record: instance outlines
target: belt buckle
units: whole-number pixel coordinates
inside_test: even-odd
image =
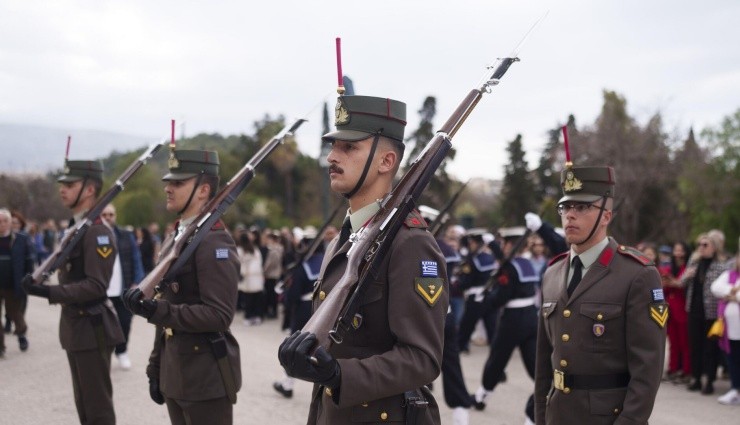
[[[166,338],[167,339],[171,338],[173,336],[173,332],[172,328],[166,327],[164,330]]]
[[[553,372],[553,382],[555,389],[563,391],[565,387],[565,373],[556,369]]]

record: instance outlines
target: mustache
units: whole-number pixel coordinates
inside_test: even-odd
[[[329,168],[329,173],[334,173],[343,174],[343,170],[341,168],[334,164],[331,164]]]

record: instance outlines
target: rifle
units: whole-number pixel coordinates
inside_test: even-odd
[[[67,230],[59,245],[47,258],[30,276],[33,284],[41,284],[45,281],[65,262],[72,250],[83,237],[91,225],[99,216],[102,211],[120,192],[124,190],[125,185],[144,164],[157,153],[164,143],[160,143],[151,146],[139,157],[131,163],[128,167],[118,178],[110,189],[98,199],[78,223],[71,229]]]
[[[485,93],[489,93],[500,81],[510,66],[517,61],[518,50],[539,20],[529,31],[510,56],[497,60],[495,64],[489,67],[480,86],[471,90],[444,125],[435,135],[411,165],[408,171],[397,185],[382,201],[379,210],[369,222],[349,239],[353,243],[347,254],[348,260],[344,274],[309,320],[302,330],[316,334],[317,340],[314,350],[319,346],[329,349],[332,342],[342,344],[344,334],[352,329],[351,321],[357,311],[365,289],[370,281],[375,279],[394,238],[407,216],[415,206],[418,199],[452,146],[451,140]]]
[[[528,227],[524,234],[519,238],[512,248],[510,252],[504,259],[501,263],[500,266],[491,273],[484,288],[484,293],[490,291],[496,283],[496,279],[501,273],[506,265],[510,264],[513,259],[520,250],[523,244],[528,240],[529,236],[533,233]]]
[[[286,126],[258,151],[205,206],[203,210],[191,224],[175,237],[173,246],[152,271],[139,283],[138,288],[143,294],[143,299],[150,299],[161,293],[172,283],[177,272],[193,254],[204,237],[217,222],[245,188],[255,175],[255,169],[275,148],[281,144],[288,135],[292,135],[306,120],[297,118],[291,125]]]
[[[345,206],[342,202],[333,210],[328,219],[319,230],[316,237],[313,240],[311,244],[305,251],[300,254],[299,258],[287,265],[284,270],[278,282],[275,287],[275,292],[281,294],[284,290],[284,286],[291,276],[295,268],[302,264],[314,254],[319,245],[323,243],[322,237],[340,210]]]
[[[436,238],[449,218],[450,217],[445,217],[447,213],[456,202],[460,195],[464,191],[470,180],[468,180],[463,184],[443,208],[437,216],[429,226],[429,230]]]

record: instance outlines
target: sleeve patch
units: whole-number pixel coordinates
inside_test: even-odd
[[[110,239],[108,235],[101,235],[97,236],[97,242],[98,246],[110,245],[111,244]]]
[[[414,282],[415,290],[426,303],[431,307],[435,305],[439,299],[444,289],[444,282],[440,277],[434,278],[417,277]]]
[[[421,262],[421,271],[422,277],[438,277],[438,270],[437,261],[423,260]]]
[[[668,319],[669,314],[667,304],[663,303],[657,304],[651,304],[649,308],[650,317],[660,328],[664,328]]]
[[[658,289],[654,289],[651,291],[652,297],[652,301],[655,302],[663,301],[665,300],[663,290],[662,288]]]
[[[108,258],[113,251],[113,250],[110,245],[105,245],[107,246],[99,246],[96,248],[96,252],[103,258]]]
[[[228,259],[229,257],[229,252],[228,248],[217,248],[215,251],[215,258],[218,259]]]

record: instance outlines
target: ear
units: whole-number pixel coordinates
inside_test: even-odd
[[[383,149],[379,154],[379,163],[380,161],[378,172],[381,174],[389,173],[394,171],[398,163],[398,156],[396,152],[392,149]]]
[[[202,183],[198,186],[197,190],[197,194],[200,199],[208,199],[210,194],[211,188],[210,184],[206,183]]]
[[[613,217],[613,210],[605,210],[602,216],[601,220],[604,226],[608,226],[610,224]]]

